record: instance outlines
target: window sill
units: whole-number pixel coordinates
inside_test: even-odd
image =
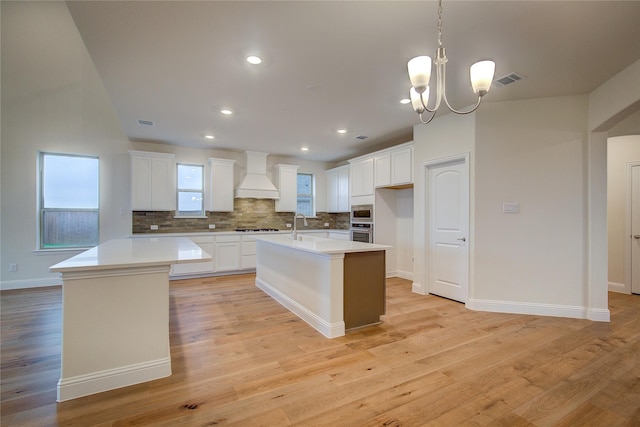
[[[62,253],[66,253],[75,252],[80,253],[93,248],[94,247],[84,247],[82,248],[67,248],[45,249],[34,249],[32,252],[37,255],[52,255]]]
[[[177,219],[205,219],[209,217],[205,215],[201,215],[203,216],[175,216],[172,218]]]

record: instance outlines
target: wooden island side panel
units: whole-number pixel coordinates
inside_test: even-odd
[[[345,253],[344,262],[344,315],[345,329],[351,329],[368,325],[379,323],[381,315],[385,314],[386,305],[385,251]]]

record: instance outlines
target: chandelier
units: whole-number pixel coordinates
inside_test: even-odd
[[[453,108],[447,99],[445,82],[447,57],[445,49],[442,44],[442,0],[438,0],[438,19],[437,23],[438,33],[438,46],[435,59],[433,62],[436,66],[436,95],[435,104],[432,109],[428,105],[430,92],[429,87],[432,60],[430,56],[418,56],[408,61],[408,72],[411,83],[410,96],[413,109],[419,116],[422,123],[429,123],[434,117],[436,112],[440,106],[442,100],[451,111],[458,114],[468,114],[476,110],[479,106],[483,97],[489,90],[492,82],[495,69],[495,62],[488,60],[479,61],[470,67],[470,78],[473,91],[479,96],[476,103],[469,111],[460,111]],[[422,114],[426,111],[432,114],[425,122]]]

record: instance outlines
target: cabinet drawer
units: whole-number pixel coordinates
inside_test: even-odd
[[[237,235],[221,235],[219,236],[215,236],[215,239],[216,243],[229,242],[240,242],[241,240],[241,236]]]

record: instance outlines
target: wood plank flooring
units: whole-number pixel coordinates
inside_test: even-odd
[[[463,305],[443,298],[412,294],[409,280],[387,279],[387,312],[381,325],[351,331],[344,337],[328,340],[255,287],[253,274],[235,276],[173,281],[170,290],[170,334],[173,376],[167,378],[61,403],[55,402],[60,360],[61,288],[50,288],[1,292],[1,426],[289,426],[541,426],[640,426],[640,297],[610,293],[611,323],[571,319],[467,311]]]

